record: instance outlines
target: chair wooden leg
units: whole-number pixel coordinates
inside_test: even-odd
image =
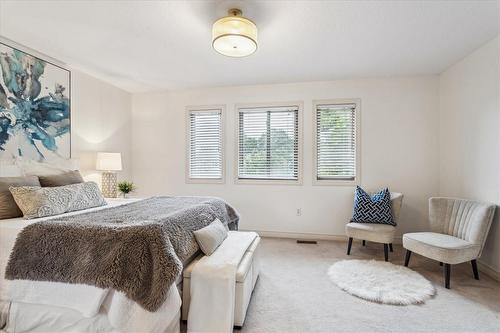
[[[472,260],[471,262],[473,271],[474,277],[476,280],[479,280],[479,275],[477,266],[477,262],[476,260]]]
[[[352,245],[353,239],[352,237],[349,237],[348,242],[347,255],[350,255]]]
[[[386,262],[388,262],[388,256],[389,248],[388,244],[384,244],[384,257]]]
[[[362,242],[363,247],[364,246],[366,246],[366,242],[364,239]]]
[[[450,289],[450,281],[451,265],[447,263],[446,262],[444,270],[445,278],[445,287],[448,289]]]
[[[404,266],[407,267],[408,267],[411,255],[412,252],[410,250],[406,250],[405,261]]]
[[[390,242],[389,247],[390,252],[393,252],[393,244],[391,243]]]

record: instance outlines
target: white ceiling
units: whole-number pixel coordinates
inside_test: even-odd
[[[0,2],[0,35],[39,51],[79,69],[86,71],[131,92],[196,87],[325,80],[365,77],[400,75],[437,74],[500,33],[500,1],[356,1],[246,1],[107,1],[4,1]],[[229,58],[218,54],[211,48],[211,27],[214,20],[222,15],[233,5],[243,9],[243,14],[257,23],[259,30],[259,50],[248,58]]]

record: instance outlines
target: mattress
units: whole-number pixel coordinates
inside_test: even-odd
[[[127,309],[126,313],[120,315],[114,314],[103,308],[98,314],[92,317],[84,317],[77,311],[65,308],[34,304],[14,303],[9,304],[8,312],[2,312],[5,316],[6,321],[0,322],[0,332],[13,333],[29,332],[34,333],[66,333],[70,332],[75,333],[134,333],[138,332],[161,333],[179,333],[180,321],[180,299],[173,294],[155,314],[135,308],[119,307],[114,307],[112,311],[120,311],[116,309]],[[2,309],[0,301],[0,312]]]
[[[19,303],[11,303],[8,320],[4,329],[5,332],[28,332],[32,333],[41,332],[75,332],[84,333],[99,332],[114,333],[120,332],[110,324],[106,314],[101,313],[91,317],[84,317],[77,311],[65,308],[33,304]]]

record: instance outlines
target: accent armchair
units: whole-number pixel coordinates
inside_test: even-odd
[[[348,237],[348,244],[347,255],[350,255],[353,239],[361,239],[364,247],[367,240],[373,242],[384,244],[384,257],[387,262],[389,258],[389,250],[393,251],[392,245],[396,229],[396,227],[388,224],[366,223],[361,223],[351,222],[346,225],[345,230]],[[403,199],[403,194],[394,192],[391,192],[391,204],[393,219],[397,223]]]
[[[412,252],[439,261],[442,266],[444,262],[445,287],[450,289],[450,277],[451,265],[471,261],[474,277],[478,281],[479,277],[476,261],[481,255],[493,218],[496,206],[490,203],[451,198],[438,197],[429,199],[429,218],[432,232],[424,232],[408,233],[403,235],[403,246],[406,250],[405,266],[408,266]]]

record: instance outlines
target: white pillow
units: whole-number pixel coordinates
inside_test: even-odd
[[[0,177],[19,177],[23,176],[23,173],[20,167],[10,161],[0,161]]]
[[[215,219],[211,224],[201,229],[194,231],[195,238],[202,251],[208,256],[212,254],[219,246],[224,240],[227,237],[228,233],[226,226],[218,219]]]
[[[17,159],[16,162],[17,166],[19,166],[25,176],[29,176],[33,175],[38,176],[51,176],[63,174],[69,171],[73,171],[78,169],[76,164],[76,160],[72,159],[66,160],[62,159],[56,162],[43,162],[43,163],[32,160],[24,159]]]

